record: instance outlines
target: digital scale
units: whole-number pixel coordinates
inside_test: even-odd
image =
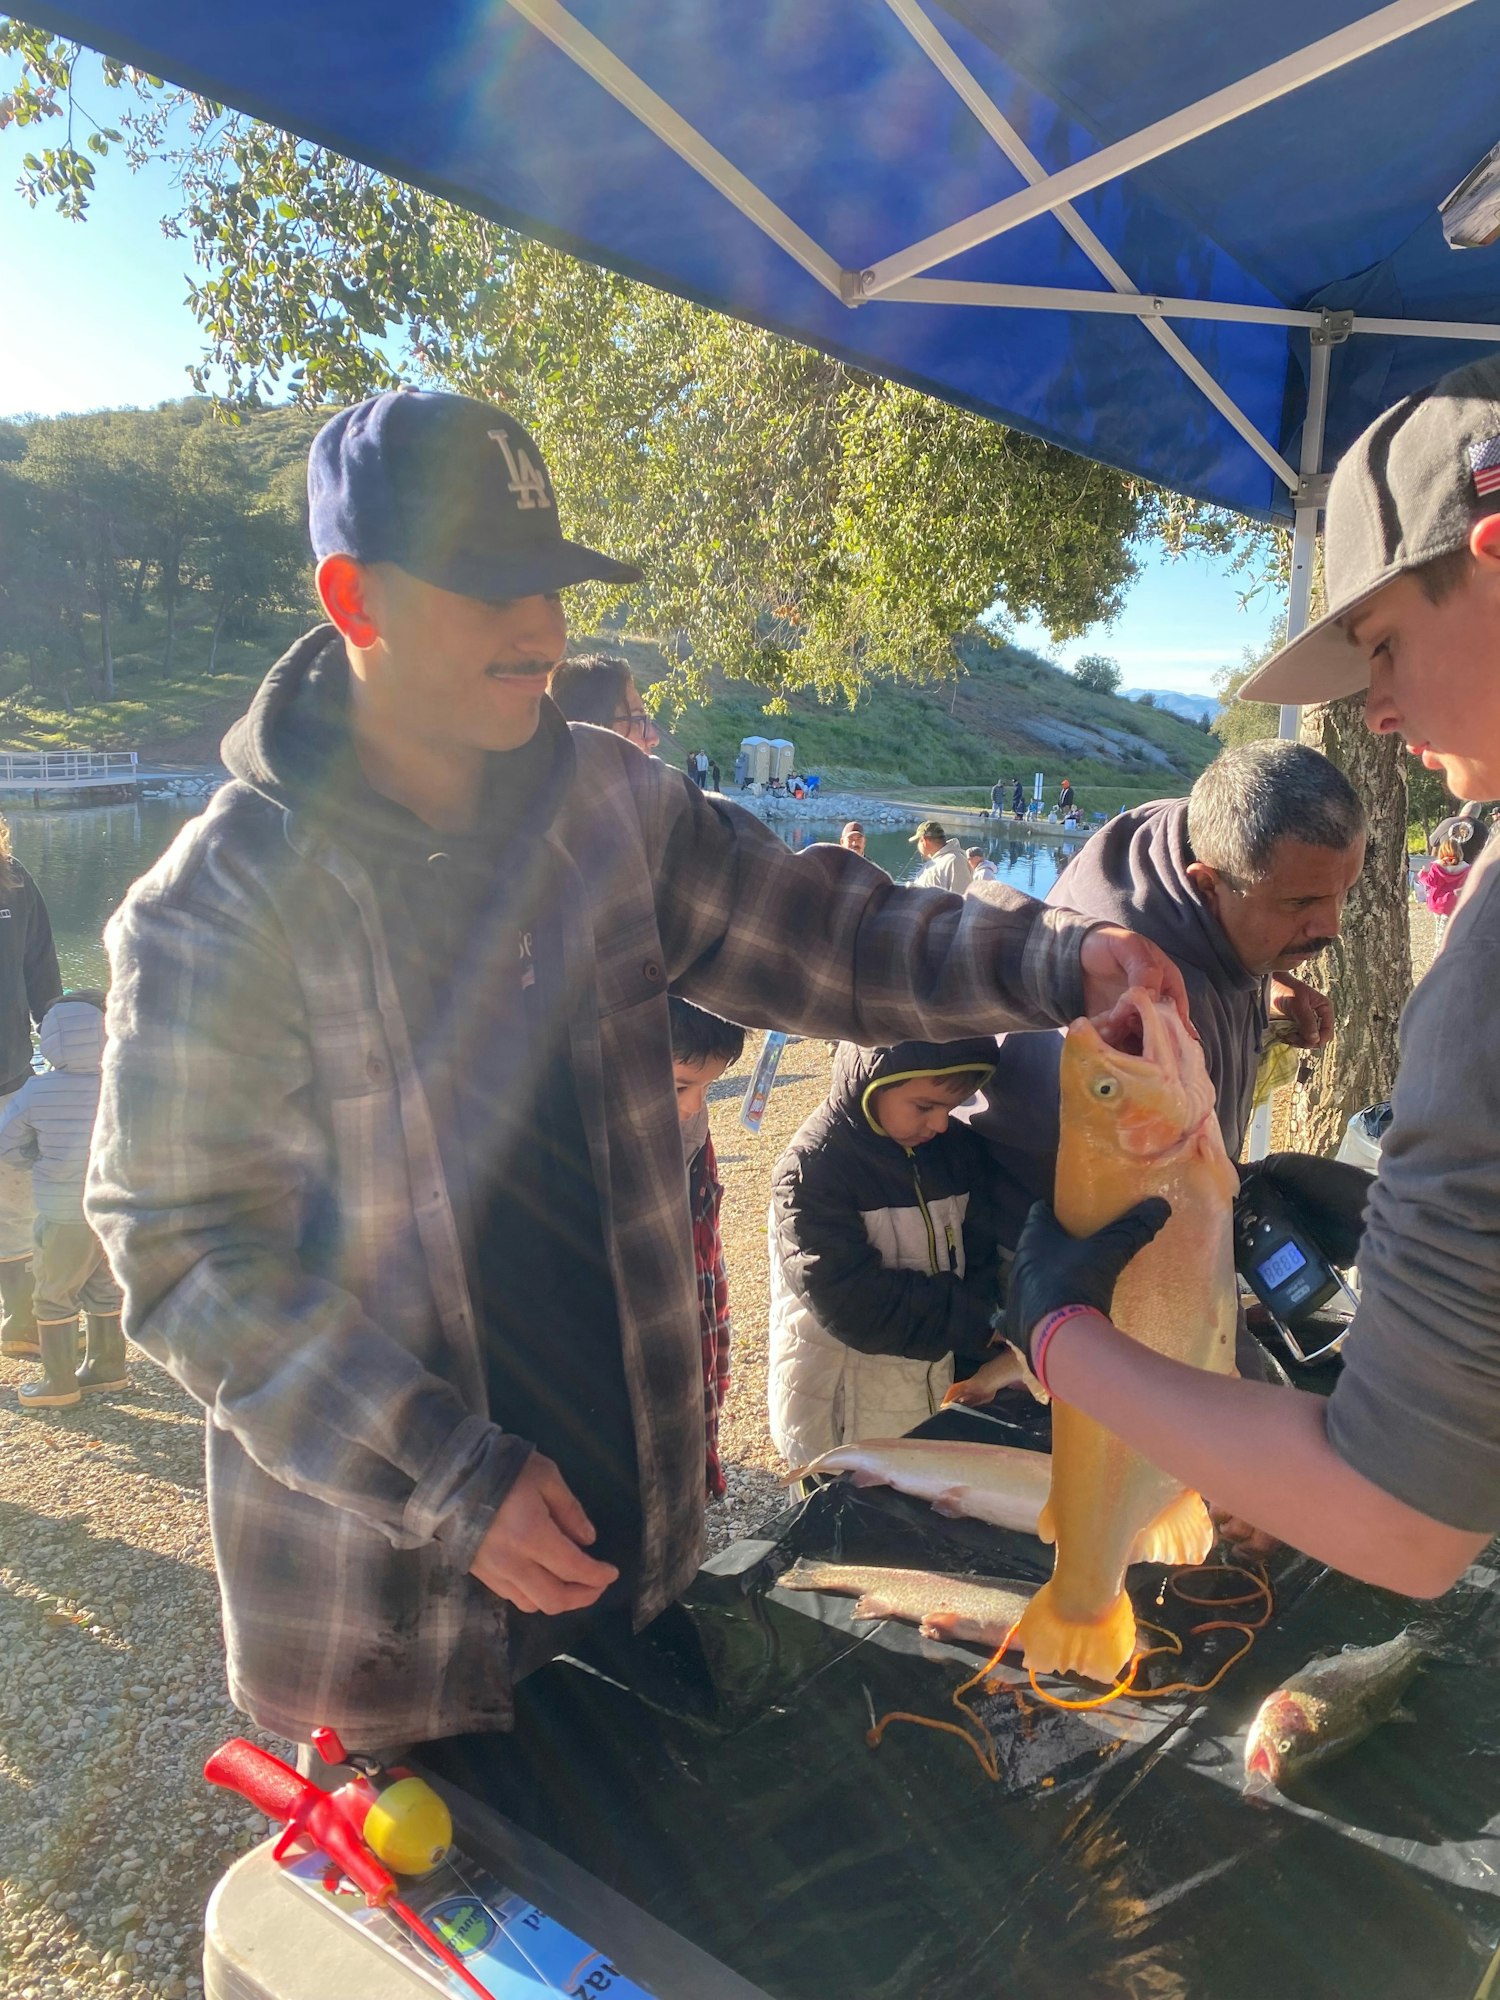
[[[1262,1304],[1294,1359],[1306,1365],[1325,1359],[1341,1349],[1358,1298],[1294,1217],[1289,1206],[1266,1180],[1259,1178],[1246,1184],[1234,1208],[1234,1245],[1236,1269]],[[1348,1307],[1347,1315],[1328,1311],[1338,1300]]]

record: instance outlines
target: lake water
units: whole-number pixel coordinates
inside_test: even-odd
[[[130,805],[41,811],[17,809],[9,814],[15,852],[42,888],[51,916],[64,984],[75,987],[101,985],[107,977],[107,963],[101,940],[102,927],[133,881],[167,848],[179,827],[199,809],[196,803],[149,799]],[[1044,896],[1079,843],[1060,840],[1030,840],[1002,831],[958,834],[967,844],[981,845],[996,863],[1002,879],[1035,896]],[[908,878],[921,865],[905,829],[883,830],[870,830],[866,853],[900,881]],[[836,841],[842,821],[809,821],[777,829],[795,850],[819,840]]]

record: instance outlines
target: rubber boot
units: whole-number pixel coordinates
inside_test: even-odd
[[[37,1358],[40,1352],[33,1307],[33,1276],[30,1258],[0,1261],[0,1354],[8,1358]]]
[[[72,1407],[82,1402],[82,1394],[75,1376],[77,1337],[77,1320],[62,1322],[38,1322],[38,1332],[44,1373],[42,1379],[19,1386],[16,1393],[19,1405],[25,1409]]]
[[[128,1385],[125,1339],[119,1314],[106,1315],[87,1313],[86,1357],[76,1376],[77,1385],[85,1395],[122,1389]]]

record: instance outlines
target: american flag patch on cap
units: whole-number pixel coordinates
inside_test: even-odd
[[[1500,436],[1472,444],[1468,448],[1472,475],[1478,495],[1484,497],[1500,490]]]

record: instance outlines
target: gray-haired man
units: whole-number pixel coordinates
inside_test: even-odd
[[[1318,1048],[1332,1031],[1328,999],[1292,975],[1292,969],[1324,949],[1338,934],[1344,903],[1363,866],[1367,821],[1358,797],[1338,768],[1309,747],[1268,740],[1225,751],[1198,779],[1187,798],[1154,802],[1121,814],[1096,833],[1059,877],[1046,900],[1142,933],[1167,951],[1183,970],[1193,1024],[1202,1041],[1227,1150],[1236,1159],[1247,1131],[1259,1058],[1271,1016],[1287,1019],[1296,1046]],[[987,1096],[988,1108],[974,1120],[1025,1199],[1008,1203],[1007,1222],[1017,1230],[1032,1199],[1050,1198],[1057,1143],[1057,1037],[1006,1036]],[[1362,1202],[1362,1181],[1291,1156],[1277,1156],[1290,1195],[1328,1254],[1345,1263],[1349,1204]]]

